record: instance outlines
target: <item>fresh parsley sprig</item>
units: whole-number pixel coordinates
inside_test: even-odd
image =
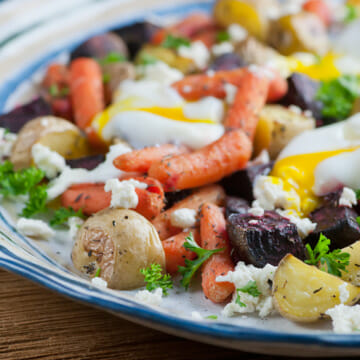
[[[43,184],[45,185],[39,185],[33,188],[29,191],[29,197],[22,211],[21,216],[28,218],[31,217],[36,214],[43,212],[45,212],[47,207],[46,205],[47,201],[47,185]]]
[[[180,46],[190,47],[191,43],[189,39],[183,37],[179,37],[168,34],[162,43],[161,46],[165,48],[168,48],[177,50]]]
[[[80,208],[77,212],[72,207],[68,206],[70,207],[62,207],[56,210],[53,217],[50,221],[50,225],[53,227],[61,225],[67,222],[70,217],[76,217],[85,218],[85,216]]]
[[[188,250],[195,252],[199,256],[194,260],[185,259],[185,266],[178,266],[179,273],[183,276],[181,281],[181,285],[187,290],[190,284],[192,278],[201,265],[214,254],[223,251],[224,249],[207,250],[200,247],[198,245],[195,241],[192,233],[191,232],[187,238],[186,236],[186,241],[183,246]]]
[[[318,242],[313,250],[310,245],[311,244],[306,244],[307,254],[308,252],[308,259],[304,262],[310,265],[318,266],[319,264],[323,265],[319,268],[323,271],[326,271],[330,274],[341,277],[341,271],[347,272],[346,267],[349,263],[350,255],[349,253],[343,252],[339,249],[334,250],[330,252],[329,246],[331,242],[326,236],[321,233]],[[324,264],[326,264],[326,269],[324,265]]]
[[[216,41],[219,42],[225,42],[230,40],[231,39],[230,34],[226,31],[219,31],[216,36]]]
[[[126,61],[126,57],[124,55],[117,52],[109,52],[105,57],[97,61],[101,64],[99,65],[105,65],[115,63],[124,62]]]
[[[241,294],[239,294],[239,292],[246,293],[254,297],[259,297],[262,293],[258,290],[256,281],[249,281],[245,286],[241,288],[237,288],[236,291],[237,296],[235,302],[237,304],[241,307],[246,307],[247,305],[241,301]]]
[[[147,291],[152,291],[158,288],[162,288],[164,297],[168,295],[168,291],[166,290],[173,288],[173,283],[171,279],[171,275],[167,274],[163,274],[162,271],[161,265],[157,264],[152,264],[150,267],[143,269],[140,270],[141,274],[143,274],[145,278],[146,286]]]
[[[156,57],[151,54],[147,53],[148,52],[144,52],[142,53],[141,53],[139,61],[141,65],[150,65],[154,64],[159,61]]]
[[[352,22],[358,18],[358,13],[357,9],[354,5],[350,4],[346,4],[345,6],[346,12],[344,19],[344,23],[347,24],[351,23]]]

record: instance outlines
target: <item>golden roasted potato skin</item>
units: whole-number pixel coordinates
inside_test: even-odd
[[[352,114],[355,114],[360,112],[360,98],[357,98],[354,103],[352,111]]]
[[[301,114],[298,114],[291,110],[280,105],[266,105],[262,110],[260,114],[255,136],[254,141],[254,151],[255,155],[259,154],[262,150],[267,149],[271,159],[275,159],[283,148],[289,143],[292,138],[304,131],[313,129],[315,126],[315,119],[311,117],[307,117]]]
[[[140,272],[141,268],[146,268],[155,263],[159,264],[165,269],[165,257],[162,245],[156,230],[150,222],[135,211],[124,209],[118,209],[108,208],[90,217],[83,225],[79,231],[72,252],[72,260],[75,267],[80,271],[89,274],[92,278],[95,274],[97,269],[101,268],[100,277],[107,281],[110,288],[122,290],[134,289],[144,285],[144,277]]]
[[[342,279],[346,281],[351,283],[356,286],[360,286],[360,241],[358,241],[353,244],[347,247],[342,249],[342,252],[351,254],[350,255],[349,264],[346,268],[347,272],[342,272]]]
[[[59,153],[59,154],[68,159],[76,158],[88,155],[90,151],[86,137],[82,133],[74,124],[64,119],[52,116],[43,116],[30,121],[24,125],[20,131],[12,149],[10,160],[14,165],[15,169],[20,169],[28,167],[32,164],[31,148],[36,143],[40,143]]]
[[[288,15],[282,17],[272,22],[268,34],[268,42],[282,54],[285,55],[290,55],[297,52],[310,52],[323,55],[328,51],[329,45],[328,36],[324,25],[316,15],[308,12],[300,12],[300,13]]]
[[[350,295],[345,305],[354,305],[360,298],[360,288],[348,283],[337,277],[320,270],[317,267],[308,265],[298,259],[292,255],[289,254],[282,259],[274,275],[273,288],[273,298],[274,304],[282,316],[291,320],[302,322],[314,322],[325,317],[325,312],[329,309],[341,303],[340,296],[339,286],[346,283]]]

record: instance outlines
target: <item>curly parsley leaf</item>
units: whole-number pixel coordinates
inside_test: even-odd
[[[348,24],[354,21],[358,18],[358,13],[357,9],[354,5],[350,4],[346,4],[345,6],[346,12],[344,19],[344,23]]]
[[[257,286],[256,281],[250,281],[243,287],[236,290],[240,291],[244,293],[247,293],[252,296],[255,297],[260,297],[258,296],[262,294],[261,293],[258,289]]]
[[[154,64],[159,61],[158,60],[156,57],[148,53],[144,52],[140,54],[140,60],[139,60],[141,65],[150,65]]]
[[[96,277],[100,277],[101,272],[101,268],[98,268],[94,276],[96,279]]]
[[[213,320],[217,320],[218,318],[218,316],[216,315],[210,315],[204,318],[206,319]]]
[[[341,120],[346,118],[350,115],[354,103],[356,99],[360,94],[360,86],[359,77],[351,75],[344,75],[335,79],[322,83],[317,92],[316,99],[323,103],[322,115],[326,118]]]
[[[168,34],[165,39],[162,43],[161,46],[165,48],[168,48],[177,50],[180,46],[190,47],[191,43],[187,38],[181,37],[177,37],[170,34]]]
[[[236,289],[236,292],[237,296],[235,302],[237,304],[241,307],[246,307],[247,305],[241,301],[241,297],[239,293],[240,291],[241,293],[241,289]]]
[[[40,186],[33,187],[29,192],[29,197],[20,215],[27,218],[31,217],[36,214],[46,211],[47,205],[46,207],[47,199],[47,185],[38,185]]]
[[[334,250],[330,252],[329,246],[331,242],[328,238],[321,233],[319,240],[314,249],[311,248],[310,244],[306,244],[307,254],[308,252],[308,259],[304,262],[311,265],[319,266],[319,262],[322,265],[326,264],[326,269],[324,265],[319,268],[323,271],[326,271],[330,274],[341,277],[341,271],[347,272],[346,267],[349,263],[350,255],[351,254],[343,252],[339,249]]]
[[[230,40],[231,39],[230,34],[226,31],[219,31],[216,36],[216,41],[219,42],[225,42]]]
[[[82,211],[82,208],[77,211],[76,211],[71,207],[61,207],[55,211],[53,218],[50,220],[50,224],[52,227],[61,225],[67,222],[70,217],[76,217],[85,218],[85,216]]]
[[[124,55],[117,52],[109,52],[105,57],[97,61],[101,64],[99,65],[106,65],[114,63],[124,62],[126,61],[126,57]]]
[[[200,247],[198,245],[195,241],[192,232],[186,239],[187,240],[183,245],[186,249],[194,252],[198,255],[197,259],[193,260],[185,259],[185,266],[178,266],[179,273],[183,276],[181,281],[181,285],[187,290],[192,278],[196,272],[204,262],[214,254],[223,251],[224,249],[207,250]]]
[[[171,275],[167,274],[163,275],[161,265],[157,264],[152,264],[151,266],[145,269],[141,269],[140,272],[144,275],[146,284],[146,288],[148,291],[152,291],[158,288],[162,288],[164,297],[165,296],[169,295],[167,290],[173,288],[173,283],[171,279]]]
[[[53,97],[63,97],[69,95],[70,91],[69,87],[62,87],[60,90],[57,84],[52,84],[49,88],[49,94]]]

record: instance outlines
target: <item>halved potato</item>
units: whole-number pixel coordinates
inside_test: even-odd
[[[360,286],[360,241],[358,241],[353,244],[349,246],[342,249],[342,252],[349,253],[350,255],[349,264],[346,268],[347,272],[342,272],[342,279],[349,282],[353,284],[353,285]]]
[[[267,149],[272,159],[275,159],[282,149],[288,144],[291,139],[303,131],[313,129],[315,126],[315,122],[314,118],[302,115],[280,105],[268,105],[263,108],[260,114],[255,136],[254,141],[254,151],[255,155],[259,154],[262,150]]]
[[[79,128],[65,119],[59,118],[52,116],[45,116],[37,118],[26,123],[20,131],[12,149],[10,160],[14,165],[15,169],[19,169],[29,167],[32,163],[31,148],[36,143],[40,143],[57,152],[67,159],[77,158],[89,155],[90,151],[88,141]]]
[[[357,98],[354,103],[352,111],[352,114],[355,114],[360,112],[360,98]]]
[[[308,265],[288,253],[281,261],[274,275],[273,288],[273,300],[276,307],[282,316],[291,320],[302,322],[313,322],[319,319],[326,317],[325,312],[329,309],[341,303],[340,298],[340,286],[346,283],[349,294],[348,299],[343,303],[347,305],[354,305],[360,298],[360,288],[348,283],[337,277],[320,270],[317,267]]]

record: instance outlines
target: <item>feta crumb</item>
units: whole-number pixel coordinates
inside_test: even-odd
[[[192,42],[190,46],[180,46],[178,50],[178,54],[182,57],[190,59],[192,59],[198,68],[203,69],[207,66],[207,65],[210,59],[210,54],[207,48],[202,41],[196,41]]]
[[[313,116],[313,112],[310,110],[305,110],[303,113],[304,116],[308,118],[312,118]]]
[[[196,210],[191,209],[187,208],[182,208],[176,210],[172,212],[170,219],[172,227],[173,226],[178,227],[184,229],[189,228],[195,226],[196,222],[196,216],[197,214]]]
[[[253,225],[255,225],[259,223],[259,221],[254,219],[252,221],[251,219],[248,223],[248,224]]]
[[[270,79],[273,79],[275,75],[273,71],[272,72],[269,68],[262,66],[260,66],[253,64],[248,67],[248,70],[256,76],[259,77],[266,77]]]
[[[17,230],[22,234],[26,236],[37,238],[45,239],[49,239],[55,235],[55,233],[48,225],[48,224],[41,220],[37,220],[24,218],[20,218],[17,222],[16,227]]]
[[[326,314],[330,316],[332,320],[334,332],[337,333],[343,333],[341,334],[351,333],[360,329],[360,305],[351,306],[347,306],[342,304],[340,304],[326,311]]]
[[[102,288],[107,288],[108,286],[108,285],[107,281],[106,281],[100,277],[97,276],[97,277],[92,278],[91,281],[92,285]]]
[[[286,218],[292,223],[296,225],[299,236],[303,239],[307,237],[309,234],[315,230],[317,224],[312,222],[309,218],[300,218],[298,214],[295,211],[291,210],[284,210],[276,209],[277,213]]]
[[[7,132],[8,131],[4,128],[0,128],[0,160],[3,160],[7,158],[11,155],[11,151],[14,144],[17,138],[17,135],[13,133]]]
[[[203,320],[203,319],[202,315],[198,312],[196,311],[192,311],[191,314],[192,319],[197,320]]]
[[[136,300],[145,304],[153,306],[157,306],[161,305],[163,292],[161,288],[157,288],[154,292],[151,292],[147,290],[141,290],[136,293],[135,298]]]
[[[259,216],[259,217],[264,215],[264,209],[260,207],[253,207],[248,210],[249,213],[255,216]]]
[[[268,164],[270,161],[270,157],[269,152],[265,149],[263,149],[258,155],[256,158],[248,162],[248,166],[263,165]]]
[[[338,287],[339,291],[339,298],[341,303],[344,304],[349,299],[350,295],[350,294],[347,288],[348,284],[347,283],[343,283]]]
[[[69,233],[69,237],[71,240],[75,240],[77,234],[81,226],[83,225],[84,221],[84,220],[79,217],[73,216],[75,217],[71,217],[68,219]]]
[[[206,74],[211,77],[213,77],[216,73],[214,70],[210,69],[211,70],[207,70]]]
[[[210,120],[214,122],[218,123],[222,122],[224,115],[225,111],[224,109],[224,105],[222,101],[214,97],[209,96],[195,102],[190,102],[185,104],[183,108],[183,112],[185,116],[189,119],[201,119]]]
[[[225,91],[226,95],[226,102],[229,104],[233,104],[235,99],[236,94],[238,90],[239,89],[235,86],[229,83],[226,83],[224,86]]]
[[[342,206],[352,207],[352,206],[357,204],[357,200],[356,193],[351,189],[347,187],[344,187],[340,198],[339,201],[339,205]]]
[[[184,76],[182,72],[176,69],[171,67],[167,64],[161,61],[157,61],[156,63],[147,65],[139,67],[139,72],[144,78],[144,80],[154,81],[160,83],[164,85],[170,85],[175,82],[181,80]]]
[[[292,209],[300,210],[300,199],[298,195],[294,190],[286,191],[283,188],[283,181],[279,178],[274,177],[270,176],[258,176],[255,182],[254,189],[254,198],[257,199],[253,202],[252,207],[260,207],[266,210],[273,210],[277,208]]]
[[[37,144],[33,145],[31,150],[33,159],[36,166],[40,169],[44,171],[47,178],[52,179],[54,178],[65,169],[66,165],[65,159],[60,155],[56,152],[51,150],[47,147],[39,143],[35,143]]]
[[[226,275],[217,277],[216,282],[232,282],[237,290],[247,285],[249,281],[255,281],[258,289],[261,293],[257,298],[247,293],[239,292],[235,292],[232,299],[232,302],[226,305],[222,312],[223,316],[230,317],[234,316],[237,314],[259,312],[259,316],[262,318],[267,316],[276,312],[272,298],[271,286],[269,285],[273,280],[273,278],[277,267],[268,264],[263,268],[257,268],[252,265],[247,265],[243,262],[238,262],[234,271],[230,271]],[[241,302],[247,305],[242,307],[236,303],[237,295],[239,294]]]
[[[241,41],[245,40],[248,35],[248,34],[247,30],[238,24],[231,24],[227,29],[227,31],[232,41],[237,42],[241,42]]]
[[[290,105],[288,108],[290,111],[298,115],[301,115],[302,113],[302,109],[299,107],[295,105]]]
[[[234,47],[231,42],[225,42],[227,41],[217,44],[213,45],[211,49],[212,53],[216,56],[220,56],[227,53],[231,53],[234,51]]]
[[[111,202],[110,207],[116,208],[133,209],[137,207],[138,203],[138,197],[135,188],[145,189],[147,188],[147,184],[132,179],[121,181],[117,179],[109,179],[106,183],[104,189],[107,193],[111,191]]]

